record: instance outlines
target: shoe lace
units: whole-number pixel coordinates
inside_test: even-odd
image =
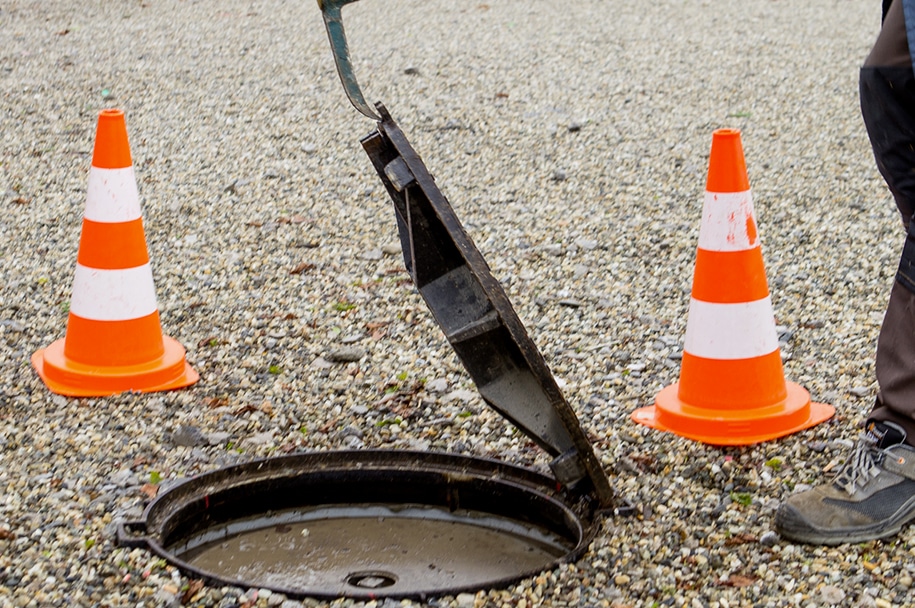
[[[882,459],[882,451],[878,448],[875,440],[863,434],[859,439],[851,456],[843,468],[834,479],[834,484],[850,495],[854,495],[859,489],[864,487],[869,481],[878,476],[881,471],[879,463]]]

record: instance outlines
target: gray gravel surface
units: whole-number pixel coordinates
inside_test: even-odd
[[[344,9],[357,71],[369,99],[383,100],[437,178],[562,385],[617,489],[639,507],[638,517],[606,520],[585,558],[510,588],[444,598],[434,606],[902,606],[914,604],[915,528],[887,541],[829,549],[792,545],[772,533],[773,510],[789,492],[821,480],[843,460],[874,397],[872,352],[903,237],[895,208],[875,168],[857,105],[857,71],[879,27],[879,3],[871,0],[727,1],[365,0]],[[443,449],[542,467],[545,457],[485,406],[402,269],[391,205],[357,140],[374,126],[348,105],[337,80],[316,2],[212,0],[4,0],[0,10],[0,606],[318,606],[255,590],[198,586],[147,552],[115,547],[115,523],[138,515],[158,485],[249,458],[308,450],[379,447]],[[718,127],[741,128],[788,377],[838,409],[834,420],[786,439],[746,448],[709,447],[634,425],[628,415],[677,378],[711,134]],[[183,343],[202,380],[192,388],[166,393],[73,400],[50,394],[28,364],[31,353],[63,335],[98,110],[109,107],[125,109],[164,331]]]

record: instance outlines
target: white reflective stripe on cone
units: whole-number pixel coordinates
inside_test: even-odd
[[[127,269],[110,270],[89,268],[77,263],[75,270],[70,305],[70,312],[85,319],[103,321],[120,321],[142,318],[157,311],[157,304],[151,267],[148,263],[141,266]]]
[[[99,168],[92,166],[90,170],[85,212],[84,218],[101,223],[116,223],[132,221],[141,217],[141,210],[135,176],[133,167],[117,169],[107,169]]]
[[[690,303],[684,346],[684,351],[696,356],[711,359],[726,360],[751,358],[770,354],[779,348],[775,325],[774,316],[770,296],[753,302],[724,304],[704,302],[693,298]]]
[[[749,191],[734,193],[720,193],[706,192],[703,207],[703,214],[699,237],[699,248],[710,251],[742,251],[757,247],[759,243],[751,192]]]

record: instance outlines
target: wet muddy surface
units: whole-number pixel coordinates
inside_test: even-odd
[[[243,580],[248,584],[302,591],[317,589],[327,593],[380,590],[387,592],[408,592],[436,588],[479,585],[543,568],[571,550],[568,541],[522,523],[477,512],[460,511],[454,512],[426,506],[332,506],[306,511],[298,510],[276,513],[256,519],[234,522],[207,531],[170,550],[195,567],[223,578]]]

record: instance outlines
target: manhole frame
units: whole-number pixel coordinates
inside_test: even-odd
[[[192,578],[199,578],[211,584],[247,588],[255,585],[292,598],[332,599],[342,597],[357,599],[396,598],[421,600],[489,588],[502,588],[564,563],[576,561],[584,554],[599,528],[603,511],[591,495],[564,489],[552,478],[527,468],[484,458],[446,453],[397,450],[355,450],[318,452],[266,458],[223,468],[185,480],[163,492],[148,505],[141,519],[120,523],[117,535],[118,545],[144,548],[161,557]],[[297,505],[318,506],[329,503],[322,499],[327,484],[337,485],[343,494],[358,495],[360,491],[351,487],[369,476],[385,481],[394,490],[410,492],[403,503],[381,500],[387,504],[405,504],[435,508],[446,506],[448,501],[457,502],[456,508],[471,508],[532,526],[549,527],[556,535],[563,534],[572,547],[567,553],[538,568],[487,581],[482,588],[479,583],[431,588],[397,590],[396,586],[362,589],[352,585],[295,588],[236,579],[200,568],[182,559],[168,548],[210,528],[255,514],[283,510],[262,508],[270,497],[263,494],[264,488],[274,485],[273,493],[287,494],[288,485],[310,486],[317,479],[323,489]],[[495,488],[500,491],[493,501],[501,500],[504,494],[527,497],[528,505],[517,505],[522,512],[511,515],[503,504],[479,504],[479,495],[467,506],[465,490],[479,483],[480,489]],[[225,518],[225,502],[243,500],[247,496],[259,496],[258,500],[238,503],[240,508]],[[536,520],[544,515],[544,509],[552,511],[553,519],[564,518],[565,531],[559,529],[559,523]],[[331,500],[337,504],[372,504],[371,500],[359,501],[337,498]],[[437,486],[428,482],[436,477],[442,480]],[[292,508],[297,501],[289,501],[282,508]],[[441,490],[452,495],[442,501]]]

